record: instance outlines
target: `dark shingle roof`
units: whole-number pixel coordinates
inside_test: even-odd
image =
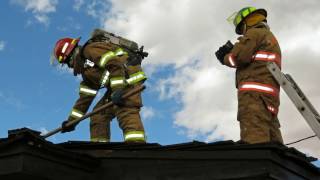
[[[102,143],[97,143],[78,141],[71,141],[58,144],[54,144],[43,139],[38,132],[27,129],[9,131],[9,137],[0,139],[0,179],[8,177],[12,179],[16,178],[29,177],[35,179],[90,179],[94,178],[119,179],[214,179],[311,179],[320,179],[320,173],[319,169],[309,162],[316,159],[307,156],[293,148],[289,148],[280,144],[246,144],[236,143],[232,141],[224,141],[209,143],[195,141],[186,143],[167,145],[161,145],[156,143],[138,144],[129,144],[120,142]],[[51,173],[47,172],[49,168]]]

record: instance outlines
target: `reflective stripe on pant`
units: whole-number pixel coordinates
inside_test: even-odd
[[[124,138],[125,142],[136,141],[140,141],[145,142],[146,140],[144,131],[129,131],[124,133]]]
[[[115,112],[118,119],[120,128],[123,130],[124,137],[125,141],[129,142],[130,141],[145,141],[144,134],[144,129],[140,116],[139,111],[140,113],[140,108],[138,107],[121,107],[115,106]]]
[[[110,140],[110,123],[113,118],[117,117],[119,125],[123,132],[124,136],[129,132],[144,132],[143,124],[142,124],[139,112],[140,112],[140,107],[124,107],[114,106],[104,110],[92,116],[91,115],[90,128],[90,135],[92,140],[99,139],[101,142],[104,138],[106,141]],[[139,139],[140,135],[131,135],[127,137],[127,141],[145,141],[145,139]],[[105,103],[108,98],[106,94],[97,104],[93,109],[100,107]],[[138,99],[139,99],[132,102],[140,101],[140,93],[138,93],[139,96],[134,96],[129,98]],[[134,137],[139,138],[134,140]]]
[[[99,138],[98,137],[96,138],[90,138],[90,141],[93,142],[104,142],[102,143],[110,142],[110,139],[108,139],[104,137],[102,138],[103,137]]]
[[[260,92],[255,92],[249,91],[243,92],[239,91],[238,96],[238,118],[240,125],[240,132],[241,140],[248,143],[278,142],[283,143],[283,141],[280,130],[280,125],[276,115],[272,114],[268,109],[264,100],[267,95]]]
[[[70,112],[70,117],[77,119],[81,118],[84,114],[84,113],[76,109],[72,109],[71,114]]]

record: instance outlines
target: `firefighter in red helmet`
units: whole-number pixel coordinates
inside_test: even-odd
[[[238,91],[238,120],[240,124],[240,131],[241,141],[248,143],[278,142],[283,144],[283,141],[280,130],[280,125],[277,117],[280,102],[279,99],[279,85],[268,70],[266,66],[268,62],[274,62],[281,68],[281,50],[276,38],[271,31],[267,23],[267,12],[263,9],[257,9],[253,7],[247,7],[240,10],[233,18],[233,22],[237,34],[241,35],[238,40],[234,45],[229,41],[216,52],[216,57],[222,64],[236,69],[236,84]]]
[[[144,57],[137,53],[137,43],[120,37],[102,30],[97,29],[93,33],[91,37],[83,46],[79,45],[80,38],[64,38],[57,41],[54,50],[54,57],[53,62],[57,62],[61,64],[67,64],[69,68],[73,69],[74,75],[81,75],[83,80],[80,84],[79,91],[79,97],[73,107],[67,120],[62,123],[62,132],[74,131],[76,125],[70,127],[65,126],[67,122],[82,117],[86,112],[101,88],[105,88],[108,90],[95,106],[94,109],[99,107],[111,101],[116,105],[90,117],[90,133],[91,141],[100,142],[108,142],[110,139],[110,122],[113,118],[118,117],[119,125],[123,132],[125,142],[145,142],[145,131],[139,113],[142,106],[141,94],[139,93],[123,100],[121,96],[125,93],[146,80],[145,74],[141,68],[141,61]]]

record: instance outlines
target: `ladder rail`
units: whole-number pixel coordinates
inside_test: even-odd
[[[280,85],[287,95],[291,100],[308,124],[313,131],[314,131],[316,135],[320,140],[320,119],[319,114],[311,103],[290,75],[282,73],[280,69],[274,62],[270,62],[267,66],[268,69],[276,80]]]
[[[291,82],[294,89],[296,89],[296,90],[298,94],[301,98],[307,105],[313,113],[314,114],[318,117],[319,117],[319,114],[312,104],[300,88],[294,80],[290,74],[285,74],[285,76],[288,80],[289,81]]]

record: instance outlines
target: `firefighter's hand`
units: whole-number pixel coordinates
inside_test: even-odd
[[[224,65],[224,56],[229,53],[230,53],[233,47],[233,44],[229,41],[227,41],[227,43],[219,48],[215,53],[215,54],[217,58],[220,62],[220,63]]]
[[[72,124],[74,125],[67,126],[67,123],[71,121],[68,120],[64,120],[66,121],[63,121],[61,126],[62,128],[61,133],[64,133],[74,131],[76,126],[77,126],[78,123]]]
[[[114,104],[119,106],[123,105],[123,100],[122,96],[124,92],[123,89],[117,89],[119,90],[115,90],[111,95],[111,99],[113,103]]]

